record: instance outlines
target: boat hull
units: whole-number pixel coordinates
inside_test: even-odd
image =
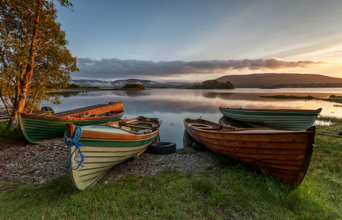
[[[252,110],[240,109],[220,108],[221,113],[226,117],[243,122],[250,125],[257,127],[262,127],[275,129],[280,130],[287,130],[300,131],[305,130],[309,128],[313,125],[317,118],[321,110],[313,111],[297,111],[275,110]]]
[[[229,131],[207,130],[196,129],[187,123],[187,118],[184,122],[185,128],[189,135],[198,142],[214,152],[218,153],[230,158],[242,161],[247,165],[263,170],[270,175],[293,188],[297,187],[303,180],[308,169],[311,158],[313,147],[315,131],[315,127],[310,128],[308,131],[274,131],[276,130],[250,128],[248,129],[240,129]]]
[[[80,146],[80,149],[85,159],[82,163],[82,166],[78,166],[75,161],[76,154],[73,153],[76,147],[74,145],[69,147],[69,156],[71,164],[71,177],[76,188],[80,190],[83,190],[92,186],[113,167],[126,160],[136,155],[140,155],[158,136],[160,125],[158,119],[149,119],[142,117],[122,120],[118,122],[112,122],[101,125],[87,126],[82,126],[82,135],[77,143],[81,143],[85,146]],[[76,126],[69,124],[66,127],[66,132],[68,137],[76,136]]]
[[[100,117],[88,118],[63,118],[43,116],[38,116],[27,114],[19,114],[19,119],[21,130],[23,134],[28,141],[32,143],[37,143],[56,138],[63,137],[65,129],[65,123],[72,123],[78,126],[92,125],[96,124],[100,124],[108,122],[120,120],[124,112],[111,116]]]
[[[111,168],[128,159],[132,157],[147,148],[153,141],[156,135],[152,135],[154,136],[144,139],[136,140],[124,140],[102,139],[88,139],[82,138],[78,141],[86,146],[81,146],[81,150],[86,160],[81,164],[85,167],[80,167],[76,170],[71,170],[71,174],[72,180],[74,184],[77,189],[82,190],[91,187],[107,173]],[[75,146],[69,147],[69,158],[74,150],[75,150]],[[71,157],[72,166],[76,166],[74,160],[75,156]]]

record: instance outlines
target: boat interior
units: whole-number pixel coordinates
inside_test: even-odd
[[[228,130],[237,130],[238,128],[231,126],[227,125],[223,125],[216,123],[211,122],[206,120],[200,119],[185,119],[185,121],[188,125],[197,129],[206,130],[219,130],[223,131]]]
[[[111,116],[123,113],[125,111],[109,111],[111,112],[107,112],[99,114],[87,114],[87,113],[79,115],[72,116],[68,116],[66,117],[75,118],[85,118],[100,117],[104,117]],[[56,116],[53,113],[52,117]]]
[[[144,134],[153,132],[159,129],[160,128],[160,124],[158,119],[156,118],[151,118],[141,117],[130,119],[121,120],[117,122],[109,122],[101,125],[115,127],[130,133],[137,134]]]

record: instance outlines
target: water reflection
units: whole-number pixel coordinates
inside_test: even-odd
[[[234,93],[224,93],[208,92],[204,92],[203,91],[202,96],[206,98],[212,98],[210,99],[214,98],[229,99],[229,97]]]
[[[333,124],[331,121],[316,120],[314,124],[316,126],[329,126]]]
[[[118,91],[113,91],[114,94],[118,96],[127,96],[131,97],[142,96],[146,96],[151,95],[151,91],[149,90],[116,90]]]
[[[234,127],[243,128],[253,128],[253,126],[246,124],[242,122],[238,121],[222,116],[219,120],[219,123],[225,125],[229,125]]]
[[[80,94],[81,93],[87,93],[87,91],[64,91],[60,92],[52,92],[47,94],[50,96],[61,96],[65,98],[73,96],[76,96]]]
[[[312,109],[323,108],[322,115],[329,116],[342,117],[342,108],[333,107],[335,103],[326,102],[319,100],[283,100],[260,98],[261,94],[266,95],[265,90],[260,90],[254,89],[249,93],[251,89],[222,92],[222,90],[199,90],[177,89],[153,89],[149,90],[117,90],[95,91],[89,91],[85,93],[80,93],[75,96],[65,97],[61,97],[62,104],[52,106],[56,112],[64,111],[97,104],[104,104],[110,102],[123,102],[125,113],[123,117],[129,118],[138,116],[155,117],[159,118],[162,123],[160,134],[162,141],[168,141],[175,142],[178,148],[183,148],[183,134],[184,130],[183,119],[187,117],[192,118],[197,118],[201,117],[210,121],[218,122],[222,116],[218,108],[223,107],[261,108],[278,109]],[[326,90],[322,96],[327,96],[337,94],[333,87],[331,91]],[[302,93],[301,95],[319,94],[319,88],[312,92],[312,88],[308,94]],[[51,105],[51,103],[43,103],[42,105]],[[277,89],[281,94],[283,89]]]

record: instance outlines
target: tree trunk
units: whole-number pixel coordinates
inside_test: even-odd
[[[12,116],[10,120],[10,127],[9,125],[10,130],[14,130],[18,125],[18,113],[23,112],[25,105],[26,99],[30,84],[31,79],[33,72],[35,56],[36,49],[36,45],[38,34],[38,29],[40,16],[40,12],[42,7],[42,0],[37,0],[37,4],[38,3],[36,12],[35,17],[35,25],[33,30],[32,41],[30,51],[30,62],[26,67],[26,69],[25,73],[19,83],[20,83],[20,92],[18,101],[14,107],[13,105],[13,111]]]

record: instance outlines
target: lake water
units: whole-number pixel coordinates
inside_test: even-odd
[[[218,107],[228,107],[283,109],[291,108],[300,109],[313,109],[324,108],[320,115],[327,116],[331,116],[342,117],[342,104],[318,100],[284,100],[265,98],[259,96],[272,95],[296,95],[305,96],[310,95],[321,98],[327,98],[331,95],[342,95],[342,88],[297,88],[275,89],[247,89],[223,90],[199,90],[177,89],[158,89],[136,90],[123,90],[91,91],[76,93],[69,97],[61,97],[62,104],[58,105],[51,105],[51,103],[42,103],[42,106],[49,105],[57,112],[98,104],[105,104],[109,102],[123,102],[125,113],[122,118],[130,118],[140,116],[159,118],[162,124],[160,133],[161,141],[175,142],[178,148],[183,148],[183,136],[184,130],[183,119],[187,117],[192,118],[202,118],[217,122],[222,116]]]

